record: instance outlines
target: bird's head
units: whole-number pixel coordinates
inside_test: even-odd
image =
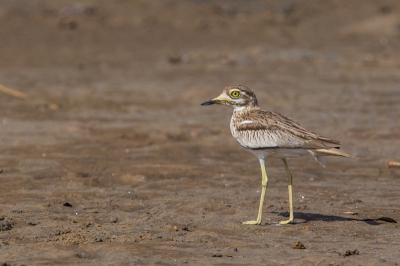
[[[229,86],[225,88],[221,94],[217,97],[213,99],[208,100],[200,104],[203,105],[208,105],[217,104],[230,106],[235,109],[253,108],[258,107],[258,104],[256,96],[253,91],[249,88],[245,86],[241,85],[235,85],[233,86]]]

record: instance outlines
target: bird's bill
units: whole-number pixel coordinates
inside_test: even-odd
[[[213,99],[208,100],[200,104],[202,105],[206,105],[219,104],[223,104],[221,103],[226,102],[230,100],[225,97],[220,95],[220,96],[217,97]]]
[[[212,99],[205,101],[200,104],[204,106],[207,105],[211,105],[215,103]]]

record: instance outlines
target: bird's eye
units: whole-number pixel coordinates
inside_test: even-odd
[[[240,96],[240,92],[235,90],[231,92],[231,94],[232,98],[238,98]]]

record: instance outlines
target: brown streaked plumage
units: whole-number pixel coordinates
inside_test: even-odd
[[[259,211],[257,220],[253,221],[244,222],[244,224],[261,224],[263,204],[268,181],[264,163],[267,157],[282,159],[286,170],[289,194],[290,216],[288,220],[279,222],[282,224],[294,223],[292,199],[292,177],[287,164],[287,159],[307,155],[313,156],[320,164],[324,166],[324,161],[322,156],[341,156],[355,159],[358,157],[339,150],[341,143],[338,141],[320,136],[306,129],[293,119],[284,115],[275,112],[263,110],[258,107],[258,102],[256,96],[252,90],[245,86],[240,85],[226,87],[223,91],[220,96],[202,103],[201,105],[205,105],[218,104],[230,106],[234,109],[230,125],[231,132],[233,136],[241,146],[258,157],[261,165],[262,177],[262,190]]]

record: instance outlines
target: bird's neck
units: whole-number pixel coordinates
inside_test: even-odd
[[[259,109],[259,107],[257,106],[246,105],[244,106],[238,106],[234,107],[234,108],[233,112],[237,114],[238,113],[250,111],[255,109]]]

